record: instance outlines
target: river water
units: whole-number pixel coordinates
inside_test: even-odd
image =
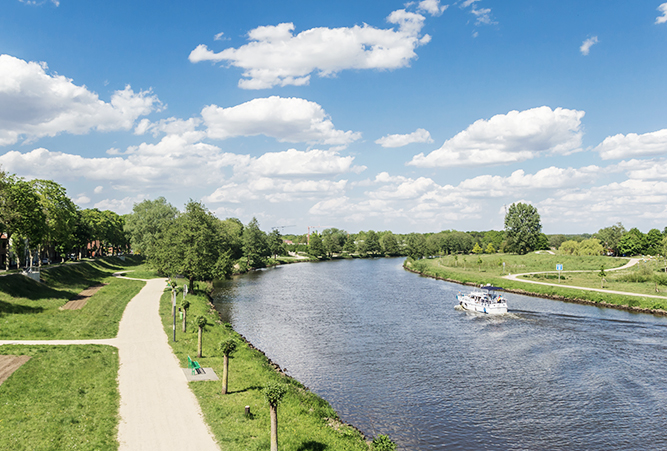
[[[294,377],[331,403],[343,420],[360,428],[366,435],[389,434],[402,449],[519,450],[612,450],[667,449],[667,318],[507,294],[510,313],[493,318],[456,309],[456,292],[470,288],[415,275],[402,269],[402,259],[361,259],[286,265],[233,278],[218,285],[213,301],[224,319]]]

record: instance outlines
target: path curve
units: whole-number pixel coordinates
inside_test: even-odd
[[[165,279],[142,280],[147,283],[142,289],[128,304],[121,319],[117,339],[67,340],[0,340],[0,344],[43,345],[71,345],[100,344],[118,347],[120,366],[118,376],[120,398],[120,418],[118,436],[121,451],[181,451],[187,449],[195,449],[199,451],[220,451],[219,447],[204,420],[197,399],[189,388],[188,383],[177,359],[170,347],[159,316],[159,300],[167,283]]]
[[[503,278],[520,282],[558,287],[600,292],[639,297],[643,297],[663,299],[667,299],[667,296],[652,295],[618,291],[614,290],[592,288],[576,286],[565,285],[545,282],[541,282],[523,279],[519,279],[518,277],[536,274],[542,274],[553,273],[556,271],[542,271],[538,272],[533,272],[517,274],[504,275]],[[629,262],[620,267],[608,269],[606,272],[626,269],[635,265],[643,259],[637,258],[631,258]],[[561,271],[564,273],[594,272],[598,270],[578,270],[576,271]]]

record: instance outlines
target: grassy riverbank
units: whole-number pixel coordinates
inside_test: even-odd
[[[118,357],[117,349],[109,346],[22,346],[6,345],[0,347],[0,355],[27,355],[33,357],[0,386],[0,450],[82,450],[93,451],[118,449],[116,438],[118,421],[119,395],[117,387]]]
[[[197,397],[206,420],[222,449],[229,450],[260,450],[269,448],[269,409],[261,390],[270,382],[277,381],[285,385],[288,391],[278,410],[280,450],[368,450],[368,446],[360,433],[351,427],[340,423],[334,410],[326,401],[309,391],[297,381],[276,371],[265,356],[259,351],[252,348],[230,327],[220,323],[217,312],[213,309],[205,295],[188,295],[191,306],[188,312],[188,332],[182,333],[181,322],[177,321],[177,342],[172,342],[171,293],[166,291],[161,300],[160,311],[164,326],[172,347],[183,367],[187,367],[187,355],[197,360],[204,367],[211,367],[220,378],[222,374],[223,356],[216,348],[222,340],[232,337],[240,343],[238,349],[230,360],[229,391],[227,395],[221,395],[221,381],[190,382],[190,386]],[[199,314],[207,317],[209,325],[204,333],[203,358],[195,358],[197,351],[197,329],[192,320]],[[253,416],[247,418],[244,414],[245,405],[249,405]],[[179,293],[179,304],[182,297]]]
[[[630,259],[603,257],[568,256],[543,254],[530,254],[522,256],[505,254],[486,255],[448,256],[441,258],[420,260],[415,262],[406,260],[406,267],[427,276],[470,284],[492,284],[514,292],[530,294],[567,301],[581,302],[635,309],[656,310],[656,313],[667,308],[667,299],[648,298],[640,295],[644,294],[667,296],[667,289],[656,282],[661,279],[661,266],[653,260],[639,266],[618,271],[608,270],[622,266]],[[548,274],[525,276],[526,279],[558,284],[558,274],[555,270],[557,264],[563,264],[564,271],[591,271],[579,273],[562,272],[560,284],[588,288],[601,288],[600,268],[604,265],[606,271],[604,288],[619,291],[638,293],[640,296],[632,296],[583,290],[558,286],[540,285],[505,279],[502,275],[543,271],[553,271]],[[637,276],[638,272],[646,273],[645,280]]]
[[[43,267],[41,271],[42,284],[20,275],[8,275],[0,278],[0,339],[62,339],[111,338],[116,336],[120,319],[127,304],[143,288],[144,282],[120,279],[113,277],[114,272],[142,267],[142,261],[138,258],[128,258],[124,261],[113,257],[93,261],[50,267]],[[81,310],[60,310],[60,308],[84,289],[100,283],[108,284],[89,299]]]

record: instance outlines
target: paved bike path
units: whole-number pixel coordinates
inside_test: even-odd
[[[170,347],[159,317],[159,301],[166,284],[165,279],[146,280],[146,285],[128,304],[119,325],[119,333],[116,339],[67,340],[1,340],[0,344],[68,345],[73,344],[103,344],[118,347],[120,365],[118,377],[120,397],[120,418],[118,436],[121,451],[181,451],[187,449],[195,449],[199,451],[220,450],[203,418],[198,401],[190,389],[177,359]]]

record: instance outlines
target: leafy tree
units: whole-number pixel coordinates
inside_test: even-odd
[[[237,260],[243,257],[243,235],[244,227],[240,220],[236,218],[228,218],[217,223],[221,240],[222,249],[229,250],[231,260]]]
[[[492,254],[496,252],[496,250],[493,245],[493,243],[489,242],[485,250],[485,253],[490,254]]]
[[[380,254],[382,250],[377,233],[373,230],[369,230],[365,235],[363,242],[358,246],[360,254],[369,254],[373,256]]]
[[[270,255],[270,251],[267,242],[266,234],[260,230],[258,221],[254,216],[248,225],[244,228],[242,237],[243,241],[243,251],[246,257],[248,267],[253,268],[264,267],[266,264],[264,259]]]
[[[626,232],[624,226],[619,222],[612,226],[601,229],[597,232],[594,236],[599,239],[604,247],[615,255],[619,254],[618,246],[622,237]]]
[[[606,275],[606,273],[604,269],[604,265],[601,265],[600,272],[598,273],[598,277],[600,277],[601,281],[601,288],[604,288],[604,284]]]
[[[475,243],[474,248],[473,246],[472,253],[475,254],[480,254],[484,252],[479,244],[480,243]]]
[[[643,253],[645,249],[646,245],[645,237],[643,233],[636,228],[633,228],[625,234],[624,234],[620,241],[618,245],[618,252],[622,255],[639,255]]]
[[[318,258],[324,256],[326,252],[321,237],[317,232],[313,232],[310,236],[309,245],[310,248],[309,253],[311,255]]]
[[[286,253],[283,241],[283,237],[278,229],[273,229],[267,237],[267,243],[270,254],[277,258],[278,255],[285,255]]]
[[[412,233],[407,236],[406,241],[406,251],[408,256],[414,260],[418,260],[424,257],[426,253],[425,244],[425,239],[423,235],[415,233]]]
[[[125,231],[129,234],[132,247],[135,252],[142,254],[150,258],[155,251],[155,247],[161,231],[169,227],[175,220],[178,213],[178,209],[169,204],[164,197],[160,197],[155,200],[145,200],[139,203],[134,204],[132,214],[128,215],[125,222]]]
[[[181,311],[183,312],[182,329],[183,333],[187,332],[186,331],[187,311],[190,307],[190,303],[187,299],[183,299],[181,302]]]
[[[270,408],[270,413],[271,435],[270,434],[271,451],[278,451],[277,417],[277,409],[278,405],[285,395],[287,391],[285,385],[273,382],[268,384],[264,389],[263,392]]]
[[[400,251],[396,237],[391,231],[387,231],[380,239],[380,243],[384,254],[392,256],[400,255]]]
[[[588,256],[603,255],[604,251],[603,247],[598,238],[590,238],[579,243],[578,251],[577,255]]]
[[[647,254],[652,255],[656,255],[660,254],[661,249],[662,237],[663,239],[661,232],[657,229],[653,228],[646,235],[646,248],[645,250]]]
[[[31,183],[19,178],[2,173],[0,185],[0,224],[3,225],[9,241],[14,234],[24,240],[30,250],[42,243],[47,231],[45,214],[38,194]],[[32,252],[30,252],[30,259],[32,267]],[[7,259],[6,270],[9,263]]]
[[[441,242],[441,237],[437,234],[430,234],[425,237],[425,255],[429,256],[433,256],[438,255],[442,253]]]
[[[202,357],[203,343],[203,332],[205,328],[208,324],[206,316],[199,316],[195,317],[195,322],[198,328],[198,350],[197,357],[200,358]]]
[[[519,203],[515,203],[510,206],[505,219],[505,229],[507,236],[510,251],[522,255],[527,253],[536,249],[541,231],[540,216],[535,207],[529,204]]]
[[[334,253],[340,253],[343,249],[347,237],[347,233],[343,230],[335,228],[330,228],[322,231],[322,243],[325,253],[330,257],[332,257]]]
[[[349,254],[352,254],[356,252],[356,247],[355,240],[353,235],[348,235],[343,246],[343,251]]]
[[[550,248],[549,244],[549,240],[546,234],[542,233],[540,233],[538,238],[538,242],[535,250],[549,250]]]
[[[223,395],[227,394],[228,382],[228,378],[229,356],[235,352],[237,348],[237,342],[233,339],[230,338],[221,342],[219,346],[220,351],[223,353],[223,368],[222,387],[221,394]]]
[[[578,242],[574,240],[569,240],[564,242],[563,242],[558,249],[561,254],[568,255],[579,255],[579,242]]]
[[[474,246],[474,244],[471,236],[463,232],[457,231],[451,231],[453,232],[448,232],[443,235],[441,241],[441,247],[445,253],[455,253],[466,254],[471,252]]]
[[[191,200],[186,206],[185,212],[181,214],[170,224],[158,233],[150,263],[160,272],[167,275],[181,274],[188,278],[190,290],[194,292],[194,281],[212,280],[218,278],[223,278],[231,274],[232,262],[230,257],[231,251],[224,248],[218,219],[214,216],[200,203]]]
[[[46,233],[44,237],[44,244],[52,244],[60,256],[64,259],[65,253],[73,247],[74,243],[74,233],[77,216],[77,207],[67,195],[65,189],[60,185],[55,182],[48,180],[32,180],[32,184],[39,197],[43,209],[46,222]]]

